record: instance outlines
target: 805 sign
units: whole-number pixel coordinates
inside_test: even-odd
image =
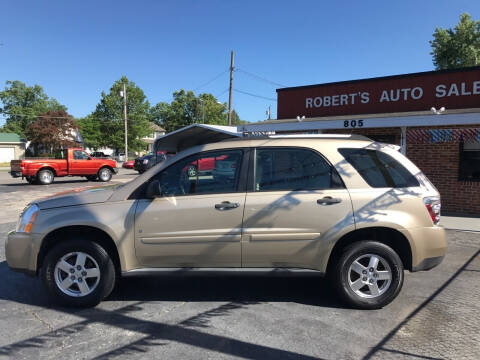
[[[363,127],[364,123],[364,120],[362,119],[358,120],[345,120],[344,123],[344,127],[346,128],[350,128]]]

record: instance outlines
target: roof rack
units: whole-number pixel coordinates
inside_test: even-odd
[[[266,137],[274,139],[279,138],[311,138],[332,139],[339,139],[360,140],[373,141],[373,140],[363,135],[353,134],[287,134],[283,135],[269,135]]]

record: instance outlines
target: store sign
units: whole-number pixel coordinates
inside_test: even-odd
[[[314,117],[344,115],[406,112],[413,111],[427,111],[432,107],[449,109],[480,108],[480,67],[461,70],[430,72],[345,82],[324,84],[302,87],[281,89],[277,90],[278,101],[277,115],[278,119],[296,118],[297,116]]]

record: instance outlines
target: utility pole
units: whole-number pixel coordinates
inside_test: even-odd
[[[128,148],[127,119],[127,100],[126,85],[127,84],[123,83],[123,90],[122,94],[123,100],[124,123],[124,134],[125,138],[124,139],[124,143],[125,161],[128,161]]]
[[[232,99],[233,81],[234,61],[234,52],[232,49],[231,54],[230,74],[229,99],[228,114],[228,125],[230,126],[232,125],[231,121],[232,109]]]

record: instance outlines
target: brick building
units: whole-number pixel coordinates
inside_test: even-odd
[[[245,133],[353,133],[365,135],[375,140],[400,145],[402,150],[429,178],[441,192],[443,212],[447,214],[461,214],[480,215],[480,66],[455,70],[435,71],[315,85],[277,89],[277,119],[243,126],[241,130]]]

